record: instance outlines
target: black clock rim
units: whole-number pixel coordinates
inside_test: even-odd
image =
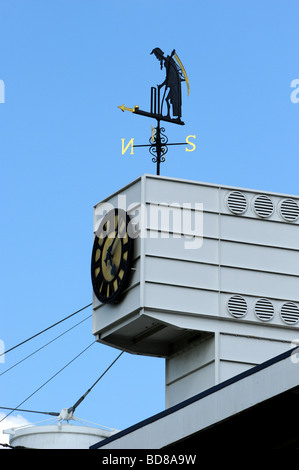
[[[100,302],[105,304],[112,303],[118,303],[122,294],[124,290],[127,286],[131,275],[131,268],[133,257],[134,243],[134,239],[128,235],[128,258],[126,261],[126,267],[124,270],[124,275],[120,282],[118,289],[112,295],[107,298],[103,296],[98,292],[97,288],[97,284],[95,276],[95,272],[94,263],[95,253],[98,247],[98,243],[99,237],[95,236],[93,244],[91,264],[91,277],[93,289],[94,294]],[[126,211],[115,208],[108,212],[101,223],[100,227],[104,224],[108,216],[112,213],[115,215],[121,213],[125,216],[126,224],[126,230],[131,219],[130,218]],[[107,237],[105,236],[103,244],[104,244]],[[103,279],[105,282],[110,283],[108,282]]]

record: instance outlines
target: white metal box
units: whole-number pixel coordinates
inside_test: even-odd
[[[199,339],[209,334],[226,334],[260,338],[287,343],[296,337],[299,319],[299,197],[281,194],[209,184],[186,180],[149,175],[143,175],[94,207],[94,230],[98,225],[100,219],[109,207],[120,207],[128,212],[136,226],[136,237],[134,241],[134,261],[131,280],[121,301],[116,304],[101,304],[94,295],[93,302],[93,333],[98,341],[130,352],[165,357],[170,357],[196,335]]]

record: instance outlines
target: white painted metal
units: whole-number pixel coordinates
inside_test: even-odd
[[[207,391],[202,396],[196,397],[189,403],[183,403],[173,409],[169,409],[164,416],[158,415],[154,416],[134,427],[115,435],[111,440],[103,441],[99,449],[160,449],[183,439],[250,408],[284,392],[299,386],[298,353],[284,358],[257,371],[244,377],[236,378],[232,382],[226,383],[215,390]],[[217,442],[214,447],[217,451]]]
[[[57,424],[33,426],[23,428],[6,430],[5,432],[10,435],[10,445],[15,447],[20,446],[31,449],[89,449],[90,446],[106,438],[111,436],[114,432],[88,426],[80,426],[67,423],[58,422]]]
[[[134,264],[131,283],[123,300],[118,305],[101,305],[94,297],[93,304],[93,332],[98,341],[135,353],[166,357],[166,401],[169,406],[203,389],[286,350],[293,339],[298,335],[299,313],[299,223],[297,211],[299,196],[280,194],[149,175],[144,175],[95,207],[95,228],[104,203],[116,207],[121,204],[131,215],[139,232],[136,242]],[[185,370],[178,373],[183,356]],[[145,216],[141,220],[136,217],[137,210]],[[192,219],[192,225],[185,222]]]

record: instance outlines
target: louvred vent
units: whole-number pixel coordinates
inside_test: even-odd
[[[289,222],[293,222],[297,220],[299,216],[299,208],[298,204],[295,200],[291,199],[285,199],[280,205],[280,213],[283,218],[287,221]]]
[[[242,296],[236,295],[231,297],[228,301],[227,306],[229,312],[232,316],[236,318],[240,318],[244,316],[247,312],[247,305],[246,301]]]
[[[274,307],[272,303],[267,299],[258,299],[255,305],[255,313],[258,318],[263,321],[269,321],[273,318],[274,314]]]
[[[282,319],[285,323],[289,325],[293,325],[297,323],[299,319],[299,309],[297,305],[292,302],[287,302],[282,306],[280,314]]]
[[[233,191],[228,195],[227,202],[228,207],[231,212],[237,215],[241,215],[242,214],[246,211],[247,207],[247,200],[243,193],[237,191]]]
[[[254,209],[257,215],[262,218],[266,218],[271,216],[273,214],[274,208],[273,204],[271,200],[268,196],[264,195],[260,195],[255,198],[254,203]]]

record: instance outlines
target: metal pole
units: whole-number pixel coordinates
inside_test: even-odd
[[[160,126],[160,121],[158,120],[157,119],[156,137],[156,141],[157,159],[157,175],[160,175],[160,170],[161,152],[161,145]]]

